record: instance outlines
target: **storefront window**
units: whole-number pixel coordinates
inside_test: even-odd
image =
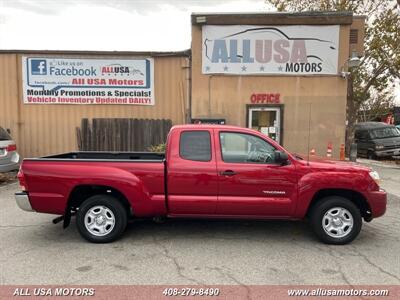
[[[249,118],[249,128],[259,131],[278,142],[280,142],[280,109],[279,107],[250,107],[248,112]]]

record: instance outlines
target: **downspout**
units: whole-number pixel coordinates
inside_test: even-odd
[[[187,123],[190,124],[192,120],[192,60],[191,51],[188,58],[188,63],[189,65],[187,69],[187,81],[188,79],[187,88],[188,106]]]
[[[213,77],[213,75],[210,75],[208,78],[208,117],[211,118],[211,80]]]
[[[16,61],[16,65],[17,69],[16,73],[17,93],[17,106],[16,104],[17,112],[17,138],[16,138],[18,146],[21,150],[20,155],[21,153],[23,158],[24,156],[25,158],[26,154],[25,144],[22,137],[22,126],[21,107],[24,103],[23,102],[23,97],[21,91],[23,87],[22,86],[22,78],[21,65],[18,63],[22,61],[22,60],[20,55],[16,53],[15,55]]]

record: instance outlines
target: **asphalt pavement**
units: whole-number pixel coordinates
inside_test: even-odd
[[[80,238],[74,222],[64,231],[61,224],[52,224],[53,215],[24,212],[16,206],[13,195],[18,189],[17,183],[0,187],[0,284],[165,284],[169,285],[186,284],[349,284],[400,284],[400,168],[373,166],[383,177],[382,186],[390,192],[386,216],[364,224],[359,236],[351,245],[339,246],[325,245],[316,240],[307,222],[271,221],[247,221],[169,220],[160,225],[151,221],[137,221],[130,224],[123,238],[111,244],[91,244]]]

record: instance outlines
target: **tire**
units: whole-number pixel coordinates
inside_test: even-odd
[[[375,152],[369,151],[368,150],[367,158],[371,160],[376,160],[377,158],[377,156],[373,153]]]
[[[127,224],[127,212],[124,206],[120,203],[118,199],[109,195],[95,195],[85,200],[79,208],[76,220],[78,230],[81,236],[90,242],[97,243],[107,243],[115,241],[121,236],[125,229]]]
[[[342,245],[349,243],[357,237],[362,227],[362,219],[360,211],[354,203],[345,198],[337,196],[332,196],[321,199],[313,208],[311,212],[311,221],[312,227],[316,235],[322,242],[327,244]]]

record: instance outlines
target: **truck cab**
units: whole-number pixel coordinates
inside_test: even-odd
[[[169,214],[174,215],[196,215],[220,217],[224,216],[237,217],[254,217],[258,216],[269,217],[287,217],[293,215],[295,208],[295,200],[297,193],[297,177],[293,158],[272,140],[268,141],[264,136],[257,132],[244,129],[228,127],[200,125],[190,129],[186,126],[174,127],[168,139],[167,158],[168,182],[168,194]],[[190,172],[192,176],[184,176]]]

